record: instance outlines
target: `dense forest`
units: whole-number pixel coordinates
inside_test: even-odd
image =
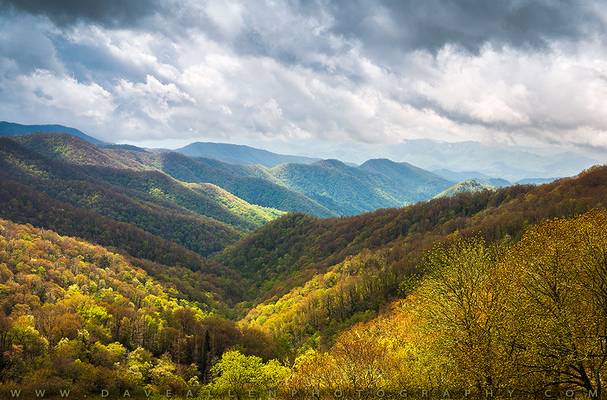
[[[249,389],[261,395],[334,397],[336,389],[371,398],[378,394],[484,392],[543,396],[545,391],[602,394],[606,373],[607,277],[607,167],[594,167],[576,176],[540,186],[524,185],[455,194],[399,208],[391,208],[339,218],[326,201],[309,197],[320,190],[312,180],[291,185],[293,166],[266,167],[231,164],[169,152],[108,145],[97,146],[66,135],[37,135],[0,139],[0,342],[0,396],[44,390],[55,395],[69,389],[73,395],[139,393],[213,394],[246,397]],[[328,160],[299,167],[325,174],[327,167],[343,185],[343,172],[375,188],[387,177],[405,184],[409,173],[433,186],[436,178],[410,165],[375,159],[357,169]],[[334,200],[352,189],[335,187]],[[361,170],[384,176],[373,182]]]
[[[339,391],[373,398],[378,392],[386,394],[426,392],[438,393],[503,393],[534,394],[576,392],[600,397],[607,374],[607,248],[607,211],[592,211],[575,218],[549,220],[526,229],[519,241],[505,240],[491,244],[479,237],[466,238],[458,234],[425,254],[419,266],[424,275],[418,282],[405,282],[406,299],[396,301],[380,316],[345,329],[327,349],[304,345],[295,356],[287,356],[268,332],[218,317],[198,303],[176,298],[173,288],[164,286],[117,254],[89,244],[28,226],[0,221],[0,351],[0,369],[3,394],[41,390],[56,394],[69,389],[72,394],[146,391],[158,393],[197,394],[255,393],[312,394],[329,397]],[[349,268],[356,275],[356,268],[371,269],[364,257]]]
[[[552,397],[601,397],[607,374],[607,262],[607,212],[593,211],[573,219],[554,219],[526,229],[520,241],[489,244],[481,238],[465,238],[456,234],[448,245],[437,246],[424,257],[420,267],[425,271],[424,277],[406,299],[395,302],[386,313],[368,322],[355,325],[340,335],[328,351],[309,350],[297,358],[291,375],[284,384],[298,391],[333,393],[336,389],[375,396],[377,392],[419,394],[425,389],[436,397],[475,394],[482,397],[487,393],[508,397],[511,393]]]
[[[267,359],[274,356],[270,339],[260,331],[240,328],[234,323],[218,316],[204,304],[178,298],[174,287],[163,285],[119,255],[79,240],[60,236],[53,232],[0,220],[0,375],[3,379],[4,396],[12,387],[47,390],[51,393],[67,387],[79,394],[103,390],[137,390],[145,386],[154,391],[197,389],[212,373],[210,366],[226,349],[237,349],[244,354],[255,354]]]

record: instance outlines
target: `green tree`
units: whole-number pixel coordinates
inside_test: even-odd
[[[276,360],[270,360],[265,364],[260,357],[254,356],[247,356],[235,350],[231,350],[224,353],[219,361],[211,368],[211,372],[213,379],[209,387],[214,393],[223,394],[230,392],[234,394],[239,398],[251,392],[255,392],[259,395],[270,390],[276,390],[282,382],[283,383],[290,373],[290,369],[282,365]]]

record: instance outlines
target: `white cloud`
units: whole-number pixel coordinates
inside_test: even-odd
[[[35,57],[17,61],[18,16],[11,24],[14,34],[0,33],[0,48],[6,50],[0,58],[0,119],[39,122],[44,116],[86,129],[104,139],[117,141],[221,139],[253,143],[258,140],[285,144],[296,140],[339,143],[394,143],[409,138],[430,138],[446,140],[516,141],[520,142],[607,145],[607,61],[605,44],[591,36],[575,42],[554,41],[544,50],[485,45],[475,54],[447,44],[434,54],[423,50],[397,50],[382,57],[366,48],[362,41],[334,31],[336,15],[322,5],[306,11],[297,10],[287,1],[251,2],[208,2],[181,3],[174,15],[155,16],[156,29],[132,28],[110,29],[94,25],[78,24],[62,31],[51,28],[47,19],[27,17],[37,44],[36,53],[49,55],[47,64]],[[379,9],[366,20],[387,37],[398,37],[401,28],[387,10]],[[67,44],[75,47],[77,62],[68,60]],[[73,63],[86,73],[70,71]],[[23,62],[32,64],[31,72],[22,67]]]
[[[152,121],[167,123],[174,114],[178,107],[188,104],[195,105],[196,101],[186,93],[182,91],[173,83],[164,84],[155,77],[147,74],[145,83],[135,83],[124,80],[120,80],[114,91],[116,96],[122,107],[121,113],[131,115],[135,113],[142,113]]]
[[[68,113],[78,117],[88,118],[99,124],[106,122],[115,108],[111,93],[95,83],[84,84],[70,77],[53,75],[50,71],[42,70],[36,70],[30,75],[19,76],[11,87],[16,95],[34,112],[39,109],[47,109],[62,113]]]

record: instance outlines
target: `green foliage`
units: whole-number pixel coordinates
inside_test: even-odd
[[[349,218],[322,220],[300,215],[289,215],[271,223],[226,250],[218,257],[223,263],[234,266],[260,285],[249,296],[257,298],[243,320],[247,323],[272,334],[294,352],[315,342],[325,346],[331,343],[334,336],[349,326],[352,316],[374,313],[392,300],[409,292],[422,272],[418,267],[426,251],[438,243],[448,243],[458,237],[480,236],[489,243],[517,240],[529,225],[556,216],[571,216],[594,207],[604,207],[607,196],[607,167],[591,169],[575,178],[560,181],[541,187],[519,186],[477,193],[464,193],[454,197],[438,199],[397,210],[384,210]]]
[[[276,391],[290,374],[290,369],[282,365],[277,360],[271,360],[266,363],[263,362],[261,358],[254,356],[246,356],[237,351],[227,351],[222,356],[220,360],[211,368],[211,372],[213,379],[209,386],[212,393],[216,395],[224,395],[230,393],[240,398],[251,393],[255,396],[266,395],[271,391]]]
[[[271,358],[275,347],[269,337],[257,331],[237,327],[235,323],[213,315],[205,304],[186,300],[119,255],[82,241],[60,236],[53,232],[0,220],[0,387],[7,388],[13,385],[28,388],[47,387],[54,390],[67,386],[82,394],[104,388],[125,389],[146,387],[159,392],[170,390],[177,392],[206,381],[212,364],[226,349],[238,346],[243,352]]]
[[[189,185],[178,181],[157,170],[152,170],[150,166],[96,147],[67,136],[45,135],[35,135],[14,139],[28,148],[7,140],[1,154],[0,164],[4,164],[4,170],[11,173],[11,179],[19,178],[20,182],[57,200],[76,207],[88,209],[115,220],[133,224],[153,234],[175,242],[203,255],[216,251],[240,236],[240,231],[253,229],[280,215],[278,211],[252,205],[237,197],[210,185]],[[45,176],[32,172],[34,167],[44,172]],[[24,168],[25,164],[32,167]]]
[[[209,159],[197,158],[190,158],[180,154],[170,152],[159,155],[162,171],[175,178],[185,182],[200,183],[212,183],[222,188],[252,204],[287,211],[303,212],[323,217],[336,215],[334,213],[314,200],[277,182],[265,169],[258,167],[232,165]]]
[[[213,159],[232,164],[253,165],[262,165],[268,167],[272,167],[280,164],[289,163],[300,163],[307,164],[318,160],[306,157],[277,154],[264,150],[246,146],[222,143],[196,142],[176,150],[179,153],[192,157],[199,158],[199,157]]]
[[[388,160],[371,160],[358,167],[348,166],[336,160],[325,160],[310,164],[288,164],[280,165],[268,171],[282,184],[311,198],[338,215],[351,215],[388,207],[398,207],[418,201],[427,199],[449,186],[450,182],[431,173],[407,164],[396,163]]]
[[[422,388],[438,396],[448,391],[452,394],[470,390],[473,396],[482,396],[488,391],[507,397],[510,390],[517,395],[538,395],[572,393],[601,397],[607,374],[607,292],[605,282],[607,274],[607,210],[589,212],[576,218],[550,220],[528,228],[517,243],[488,245],[482,238],[455,238],[451,244],[436,247],[424,259],[426,274],[419,286],[404,300],[394,303],[389,311],[368,322],[356,325],[339,336],[327,352],[309,351],[298,358],[288,384],[292,390],[401,391],[415,392]]]

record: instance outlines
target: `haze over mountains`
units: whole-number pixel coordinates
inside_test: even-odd
[[[454,183],[430,172],[405,163],[396,163],[386,159],[370,160],[360,166],[347,165],[337,160],[318,160],[302,157],[282,155],[245,146],[222,144],[196,143],[175,152],[167,150],[148,150],[131,146],[103,144],[95,146],[93,141],[81,132],[55,126],[27,126],[5,124],[5,136],[12,136],[11,126],[19,133],[31,132],[37,135],[16,137],[16,142],[39,155],[66,163],[82,165],[88,168],[92,166],[150,173],[159,171],[183,182],[198,184],[214,184],[250,204],[285,211],[297,211],[323,217],[355,214],[380,208],[401,206],[430,198]],[[53,129],[58,129],[70,136],[50,134]],[[101,179],[108,179],[106,175],[100,174]],[[148,192],[155,188],[147,187]]]
[[[1,122],[0,127],[2,159],[5,180],[27,187],[33,197],[47,196],[63,204],[87,209],[120,222],[132,224],[150,233],[180,244],[186,249],[204,256],[215,252],[250,231],[287,212],[300,212],[320,217],[355,215],[382,208],[400,207],[433,198],[511,185],[509,181],[474,171],[457,172],[444,168],[431,172],[405,162],[395,162],[388,159],[370,159],[358,166],[332,159],[324,160],[279,154],[246,146],[199,142],[174,151],[104,143],[76,129],[57,125],[23,125]],[[183,233],[185,225],[195,226],[199,233],[185,237]],[[544,183],[553,179],[533,177],[524,182],[535,184]]]
[[[307,157],[286,155],[274,153],[264,150],[254,148],[249,146],[228,144],[224,143],[196,142],[175,150],[175,151],[191,157],[198,157],[215,159],[234,164],[253,165],[262,165],[268,167],[273,167],[280,164],[293,163],[309,164],[321,160],[318,158],[311,158]]]
[[[395,146],[371,145],[364,147],[356,145],[350,146],[349,151],[362,164],[371,158],[389,158],[395,161],[407,162],[433,172],[437,175],[452,182],[474,179],[493,186],[499,187],[514,183],[546,183],[558,177],[574,175],[585,168],[600,162],[602,156],[597,154],[597,159],[582,156],[574,152],[565,152],[557,150],[541,150],[517,146],[492,146],[470,141],[466,142],[448,143],[425,139],[421,140],[408,140]],[[321,158],[281,154],[248,146],[225,143],[197,142],[174,150],[189,156],[213,159],[231,164],[251,166],[260,165],[270,168],[285,163],[310,164],[321,160]],[[7,122],[0,122],[0,135],[11,135],[38,132],[71,134],[92,143],[109,145],[76,129],[59,125],[24,125]],[[344,163],[349,166],[357,166],[349,161],[353,157],[346,156]],[[131,145],[112,145],[124,148],[137,149]],[[334,154],[340,154],[339,149],[335,149]],[[319,150],[323,155],[328,152]]]

